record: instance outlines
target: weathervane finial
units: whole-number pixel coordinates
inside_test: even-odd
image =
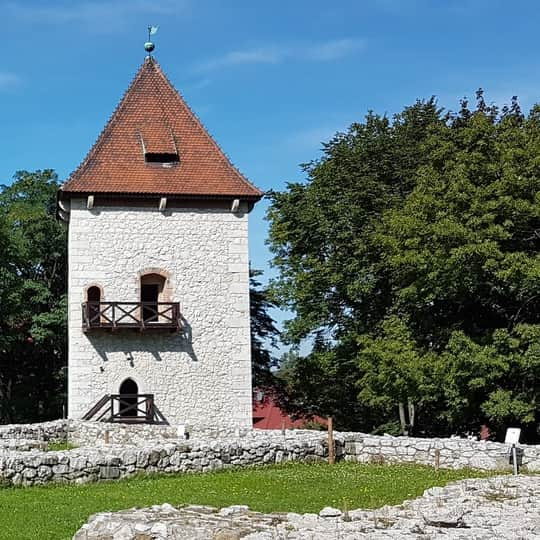
[[[155,48],[155,44],[151,41],[151,36],[155,34],[158,30],[158,26],[148,26],[148,40],[144,45],[145,50],[148,54],[148,57],[151,57],[151,54]]]

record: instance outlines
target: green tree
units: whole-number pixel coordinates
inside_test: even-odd
[[[377,335],[363,334],[358,337],[358,348],[357,363],[361,374],[358,384],[359,391],[358,396],[359,400],[392,416],[392,412],[398,411],[401,433],[413,434],[419,420],[418,414],[429,409],[430,402],[437,397],[438,386],[433,384],[432,361],[431,355],[423,354],[417,346],[405,321],[392,315],[383,321]],[[420,424],[425,426],[428,419],[424,418]]]
[[[257,278],[263,271],[250,269],[250,314],[252,377],[252,383],[254,387],[271,387],[275,385],[275,379],[272,370],[277,364],[277,360],[273,354],[273,350],[277,347],[277,339],[279,332],[269,311],[274,306],[268,298],[268,293]]]
[[[530,344],[516,351],[500,352],[499,341],[504,330],[515,339],[521,324],[532,334],[540,322],[540,107],[534,107],[526,118],[515,99],[500,111],[486,102],[480,89],[474,111],[464,99],[457,114],[438,109],[434,100],[415,103],[391,120],[370,113],[363,124],[353,124],[346,134],[338,134],[325,146],[322,158],[303,167],[308,177],[306,184],[289,184],[286,191],[272,194],[272,204],[268,213],[273,262],[281,274],[272,284],[276,302],[297,314],[287,326],[287,338],[294,343],[306,338],[325,341],[327,353],[340,351],[335,360],[349,366],[355,358],[355,379],[361,405],[388,409],[391,402],[421,404],[423,418],[432,419],[423,429],[441,434],[476,427],[487,420],[498,425],[511,421],[539,425],[538,378],[529,370],[528,387],[519,391],[510,382],[523,372],[523,358],[534,358]],[[332,405],[314,390],[309,399],[323,409]]]
[[[435,365],[435,376],[440,383],[441,393],[445,401],[445,406],[439,413],[440,421],[456,427],[456,431],[471,431],[480,424],[487,421],[501,436],[508,425],[522,425],[528,440],[535,440],[538,436],[538,404],[540,400],[540,325],[519,324],[513,331],[497,329],[488,343],[481,345],[460,331],[454,332],[444,352],[437,357]]]
[[[426,158],[421,149],[434,124],[443,123],[434,99],[408,107],[391,122],[388,118],[369,113],[364,123],[353,123],[347,133],[338,133],[324,148],[323,157],[303,166],[309,182],[288,184],[286,192],[270,192],[271,205],[267,216],[270,223],[269,244],[274,256],[273,263],[281,275],[273,284],[272,291],[277,303],[295,313],[295,318],[287,323],[288,338],[295,342],[313,335],[329,339],[339,338],[352,329],[368,330],[374,328],[386,315],[391,298],[390,284],[386,275],[384,262],[380,259],[373,234],[386,210],[401,203],[414,186],[414,173]]]
[[[499,117],[496,107],[487,107],[480,92],[477,110],[469,111],[464,102],[459,114],[433,127],[421,150],[428,160],[416,170],[416,185],[403,204],[386,212],[374,237],[394,291],[391,299],[393,312],[409,315],[415,336],[425,345],[440,351],[445,347],[453,331],[458,330],[479,341],[490,338],[497,328],[513,328],[520,322],[540,323],[540,261],[539,257],[540,205],[540,109],[534,107],[528,119],[524,118],[516,103]]]
[[[65,399],[64,368],[66,364],[66,230],[55,218],[56,193],[59,186],[56,175],[50,170],[32,172],[18,171],[11,186],[2,186],[0,194],[0,299],[2,307],[0,317],[0,420],[4,422],[33,421],[60,417]]]
[[[297,417],[332,416],[337,426],[357,430],[369,429],[374,420],[372,411],[358,401],[356,383],[358,371],[353,357],[349,354],[345,354],[343,347],[335,348],[319,344],[311,354],[303,357],[292,349],[282,357],[278,373],[277,398],[282,408]]]

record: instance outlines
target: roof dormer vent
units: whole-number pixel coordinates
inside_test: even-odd
[[[164,166],[171,166],[179,162],[179,157],[177,153],[163,152],[164,153],[156,152],[146,152],[144,155],[146,163],[150,163],[161,164]]]
[[[174,136],[170,128],[162,123],[158,122],[150,122],[140,132],[140,139],[145,163],[159,165],[165,167],[171,167],[179,163],[179,153]]]

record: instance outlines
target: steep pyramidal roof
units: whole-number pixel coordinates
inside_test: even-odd
[[[163,73],[157,62],[152,58],[147,57],[110,120],[83,162],[60,189],[64,195],[89,194],[103,194],[162,195],[194,197],[230,197],[257,200],[263,193],[246,180],[242,174],[233,166]]]

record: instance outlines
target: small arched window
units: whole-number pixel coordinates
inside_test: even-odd
[[[92,286],[87,289],[86,295],[87,295],[88,312],[89,322],[90,326],[98,326],[100,322],[100,311],[101,293],[101,289],[97,286]]]
[[[137,408],[138,398],[138,385],[132,378],[126,378],[119,387],[120,403],[119,415],[123,417],[136,417],[138,414]]]

